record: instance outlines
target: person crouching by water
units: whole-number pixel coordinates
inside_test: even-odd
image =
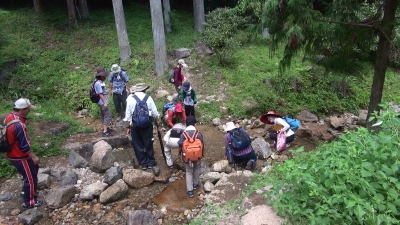
[[[262,115],[260,119],[260,121],[266,124],[270,124],[274,125],[272,130],[270,131],[269,136],[273,141],[274,139],[274,145],[276,145],[278,133],[281,132],[285,132],[286,136],[286,147],[289,147],[291,142],[294,140],[295,136],[294,131],[290,129],[290,125],[282,118],[282,116],[273,111],[268,111],[267,113]]]

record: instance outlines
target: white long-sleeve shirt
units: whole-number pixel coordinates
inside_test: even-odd
[[[279,117],[277,117],[274,119],[274,123],[283,126],[283,128],[281,130],[286,132],[286,135],[287,137],[293,135],[294,133],[295,132],[290,129],[290,125],[283,119]]]
[[[146,94],[143,92],[134,92],[136,93],[130,95],[127,97],[127,101],[125,117],[125,118],[122,120],[127,122],[129,121],[132,126],[132,117],[135,109],[136,103],[136,99],[132,96],[135,95],[141,100],[143,100]],[[158,112],[155,104],[154,101],[151,96],[149,96],[146,102],[149,110],[149,116],[150,116],[156,119],[157,118],[159,117],[159,113]]]

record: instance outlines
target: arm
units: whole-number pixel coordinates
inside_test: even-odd
[[[279,131],[282,132],[286,132],[290,127],[290,125],[285,121],[281,118],[276,118],[275,121],[275,123],[283,126],[283,128]]]
[[[227,153],[228,149],[230,149],[230,144],[231,140],[230,135],[228,132],[225,136],[225,148]],[[225,154],[227,155],[226,152]]]
[[[15,126],[15,131],[14,133],[16,136],[17,141],[19,145],[19,149],[23,152],[28,154],[29,156],[33,161],[35,165],[39,164],[40,160],[39,159],[33,152],[31,149],[29,138],[28,139],[27,133],[26,126],[21,123],[16,123]]]
[[[173,119],[173,112],[171,110],[167,110],[168,117],[167,122],[167,124],[171,127],[175,126],[174,125],[172,121]]]
[[[99,95],[104,104],[103,103],[103,107],[107,108],[108,106],[108,102],[107,102],[104,94],[103,93],[99,93]]]
[[[180,73],[178,69],[176,68],[174,68],[174,83],[176,83],[176,80],[177,82],[180,75]]]
[[[147,102],[149,110],[151,110],[152,114],[152,116],[156,125],[158,124],[158,120],[159,114],[158,112],[155,104],[154,101],[150,95],[147,100]]]
[[[182,111],[180,114],[184,122],[185,122],[187,117],[186,116],[185,111]]]
[[[196,93],[194,89],[192,89],[192,93],[191,91],[193,100],[195,103],[196,105],[197,101],[197,97]]]

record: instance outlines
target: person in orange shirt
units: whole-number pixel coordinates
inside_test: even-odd
[[[29,139],[27,135],[26,123],[27,117],[31,109],[35,109],[36,107],[30,103],[29,99],[21,98],[14,103],[13,112],[7,115],[4,122],[6,124],[14,120],[19,120],[19,121],[8,126],[6,132],[7,140],[11,145],[11,151],[7,153],[7,158],[11,163],[23,177],[23,189],[22,189],[24,201],[21,208],[32,208],[41,206],[44,202],[37,199],[36,190],[37,192],[38,174],[40,159],[33,153]]]
[[[164,118],[167,123],[170,127],[173,127],[174,125],[173,120],[175,120],[175,123],[182,122],[186,121],[186,115],[183,109],[182,103],[177,103],[175,106],[175,107],[168,109],[166,114]]]

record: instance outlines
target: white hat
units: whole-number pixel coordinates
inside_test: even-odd
[[[34,109],[37,107],[33,105],[32,105],[28,99],[24,98],[21,98],[17,100],[14,104],[14,108],[19,109],[23,109],[27,108]]]
[[[183,66],[184,67],[188,67],[186,63],[185,65],[185,61],[183,59],[179,59],[178,62],[178,64]]]
[[[121,72],[121,67],[117,64],[113,64],[111,67],[111,73],[117,73]]]
[[[236,128],[235,124],[232,122],[228,122],[227,124],[226,122],[225,129],[224,131],[227,132],[232,130]]]

